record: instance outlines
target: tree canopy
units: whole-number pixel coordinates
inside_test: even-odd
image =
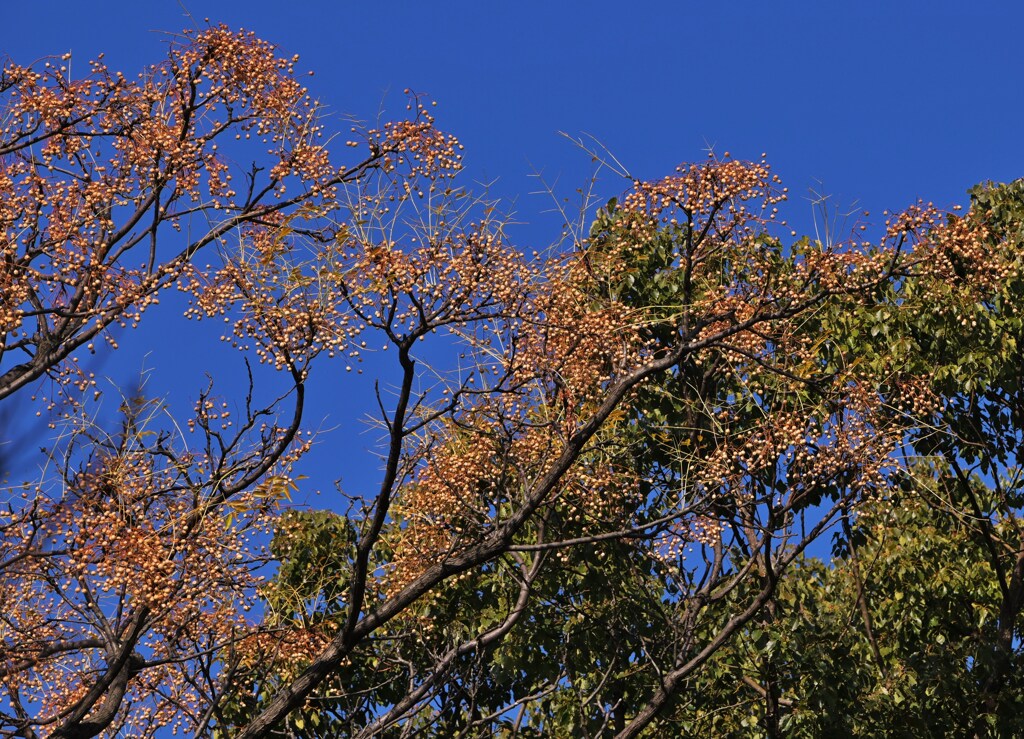
[[[1021,509],[1024,183],[978,185],[965,212],[918,203],[834,241],[795,236],[781,223],[788,193],[766,161],[711,156],[655,181],[634,180],[588,218],[589,231],[542,253],[512,244],[498,208],[460,185],[461,144],[437,127],[428,102],[411,94],[407,118],[348,133],[354,156],[338,161],[332,125],[274,47],[249,34],[215,26],[175,38],[162,61],[133,81],[95,62],[88,77],[73,79],[59,59],[31,68],[8,63],[0,77],[0,404],[33,403],[52,427],[38,480],[0,479],[0,736],[27,737],[156,736],[165,729],[219,737],[590,736],[1007,736],[1019,733],[1024,567]],[[81,357],[117,350],[117,330],[140,330],[167,287],[187,296],[186,320],[219,321],[247,364],[272,370],[276,400],[262,404],[253,371],[245,388],[213,377],[184,418],[152,391],[125,390],[115,427],[96,420],[99,387]],[[297,505],[303,457],[314,443],[340,443],[317,428],[310,373],[344,373],[370,346],[392,362],[377,387],[380,476],[371,495],[345,491],[345,511]],[[831,540],[831,559],[812,556]]]

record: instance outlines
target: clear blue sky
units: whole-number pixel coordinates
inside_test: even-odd
[[[981,179],[1010,180],[1024,175],[1024,91],[1020,33],[1024,26],[1024,5],[1014,2],[881,1],[859,2],[557,2],[351,2],[344,0],[291,2],[186,0],[191,17],[250,29],[301,58],[301,68],[316,71],[310,89],[334,111],[373,120],[381,106],[399,116],[406,86],[439,100],[438,125],[458,135],[466,146],[470,178],[497,182],[492,192],[515,201],[518,219],[527,223],[512,234],[524,248],[547,246],[558,230],[530,174],[540,171],[568,194],[585,182],[590,160],[556,133],[593,134],[638,177],[658,177],[683,161],[702,158],[707,145],[745,159],[766,152],[793,195],[786,216],[800,231],[811,227],[811,207],[803,197],[810,187],[877,214],[922,198],[946,207],[965,201],[964,190]],[[0,51],[21,63],[71,50],[80,63],[104,51],[109,67],[133,73],[162,56],[161,33],[193,25],[178,0],[51,1],[43,4],[7,3],[0,29]],[[351,437],[369,387],[359,379],[325,375],[317,381],[336,388],[310,408],[309,421],[341,426],[311,460],[309,469],[320,488],[339,475],[359,486],[370,483],[374,462],[336,450],[372,447],[372,435]],[[186,324],[194,353],[145,331],[104,367],[113,374],[136,371],[146,351],[155,370],[150,390],[181,402],[194,395],[203,378],[195,356],[207,357],[205,331]],[[618,194],[623,184],[607,182],[607,195]]]

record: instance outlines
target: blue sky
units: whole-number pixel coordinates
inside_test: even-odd
[[[683,161],[703,158],[708,146],[744,159],[765,153],[793,195],[785,215],[800,232],[813,227],[809,190],[831,194],[836,204],[873,212],[900,208],[920,197],[945,207],[965,202],[964,190],[980,180],[1006,181],[1024,175],[1024,90],[1019,35],[1024,25],[1024,5],[1011,2],[686,2],[455,2],[185,1],[191,19],[177,0],[79,2],[52,0],[42,5],[9,3],[0,32],[0,51],[21,63],[69,51],[82,63],[103,51],[109,67],[133,73],[162,56],[163,32],[174,32],[206,19],[252,30],[301,58],[301,68],[315,71],[310,90],[333,111],[371,121],[382,108],[396,117],[403,111],[407,86],[438,100],[438,126],[458,135],[466,147],[469,180],[492,183],[491,192],[513,202],[519,225],[511,235],[524,249],[545,247],[558,237],[558,224],[532,175],[540,172],[566,196],[586,183],[591,160],[558,133],[593,135],[639,178],[661,177]],[[375,460],[357,453],[373,446],[373,435],[359,434],[358,417],[368,410],[370,384],[333,368],[321,377],[307,420],[333,428],[304,471],[325,491],[339,475],[358,487],[372,483]],[[212,332],[159,315],[151,320],[179,332],[171,343],[166,332],[141,331],[103,369],[120,382],[144,365],[153,369],[149,390],[185,407],[220,361],[238,363],[207,348]],[[601,184],[605,196],[618,195],[626,183],[609,179]]]

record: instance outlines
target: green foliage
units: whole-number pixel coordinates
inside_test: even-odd
[[[710,703],[694,726],[694,735],[763,736],[764,701],[757,689],[770,674],[784,710],[781,727],[788,737],[971,736],[983,701],[984,665],[988,645],[995,641],[1002,593],[987,560],[985,544],[972,528],[932,504],[937,470],[920,467],[907,482],[905,490],[891,499],[875,501],[864,510],[853,533],[860,543],[828,564],[810,557],[788,571],[776,595],[774,616],[767,628],[748,629],[714,657],[713,664],[692,687]],[[1024,687],[1021,658],[1017,653],[998,716],[993,718],[991,736],[1017,736],[1024,733]]]
[[[280,563],[277,575],[263,591],[273,618],[298,618],[305,621],[313,617],[337,621],[344,612],[342,606],[344,593],[349,583],[355,533],[348,518],[328,511],[289,510],[281,518],[271,548],[272,553]]]

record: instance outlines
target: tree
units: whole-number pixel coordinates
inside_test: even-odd
[[[970,242],[939,243],[935,260],[912,279],[891,285],[868,310],[873,313],[850,338],[860,342],[865,365],[877,373],[898,364],[930,379],[930,391],[941,400],[935,413],[913,431],[910,440],[922,461],[908,472],[908,491],[898,497],[917,516],[905,525],[912,531],[918,517],[956,534],[962,562],[952,563],[911,536],[900,557],[920,546],[928,554],[920,559],[943,562],[933,582],[942,585],[939,594],[927,587],[915,594],[923,602],[936,601],[959,584],[967,602],[943,618],[931,613],[932,628],[941,629],[951,655],[961,654],[960,667],[945,670],[960,680],[937,693],[947,702],[951,693],[973,697],[974,708],[966,712],[973,736],[1016,734],[1019,690],[1013,681],[1014,666],[1020,659],[1021,612],[1024,607],[1024,542],[1020,535],[1020,454],[1022,447],[1021,383],[1022,293],[1020,246],[1022,235],[1022,191],[1020,181],[1003,186],[981,185],[971,190],[971,210],[964,219],[951,219],[946,232],[968,228],[977,235]],[[957,619],[974,616],[976,625],[957,641]],[[936,715],[931,701],[921,701],[922,709]],[[871,522],[876,538],[879,524]],[[909,583],[905,595],[916,591]]]
[[[133,82],[95,62],[88,76],[75,80],[67,57],[33,68],[7,64],[0,79],[5,98],[0,149],[0,220],[3,236],[0,269],[0,396],[7,404],[47,380],[41,401],[62,435],[52,457],[59,472],[31,486],[10,485],[0,535],[5,732],[26,736],[89,736],[131,725],[140,731],[180,720],[198,729],[211,720],[221,652],[250,630],[243,613],[252,606],[259,552],[248,555],[247,536],[268,524],[265,503],[289,491],[288,470],[307,442],[299,437],[308,364],[316,355],[344,343],[345,331],[320,309],[310,289],[283,272],[278,252],[295,230],[318,244],[334,237],[325,216],[334,206],[339,186],[376,177],[390,180],[401,166],[395,159],[417,157],[438,171],[455,164],[436,161],[456,144],[434,130],[423,110],[377,134],[367,157],[352,167],[333,166],[322,144],[318,109],[292,74],[295,60],[277,58],[270,44],[217,26],[171,40],[166,59]],[[204,302],[204,291],[231,284],[238,298],[266,299],[237,329],[257,344],[256,355],[284,372],[291,382],[291,415],[280,421],[275,407],[245,402],[241,418],[232,419],[207,388],[200,393],[189,426],[202,440],[186,441],[173,423],[161,423],[161,405],[128,395],[122,428],[110,434],[92,426],[87,405],[96,381],[78,365],[76,350],[99,351],[103,342],[116,349],[115,328],[133,328],[167,286],[190,291],[201,306],[221,312],[229,305]],[[250,138],[263,149],[255,164],[238,175],[227,152],[245,156]],[[217,247],[225,257],[220,269],[194,267],[194,257]]]
[[[785,193],[764,161],[709,160],[632,188],[597,214],[589,237],[549,256],[529,256],[511,245],[495,208],[458,188],[459,147],[414,95],[410,118],[361,133],[368,155],[352,168],[331,165],[316,108],[272,47],[250,36],[215,27],[171,41],[167,60],[133,84],[97,65],[88,79],[74,82],[63,67],[6,67],[0,217],[4,224],[0,398],[21,397],[44,375],[59,391],[45,400],[61,434],[51,453],[58,473],[11,493],[0,528],[3,731],[10,736],[150,735],[162,727],[229,736],[560,734],[631,736],[693,729],[694,683],[735,638],[778,621],[779,584],[810,542],[869,500],[883,499],[901,477],[898,455],[916,420],[936,414],[936,394],[920,372],[866,372],[844,349],[836,317],[926,273],[936,278],[919,299],[937,301],[955,276],[929,272],[939,253],[966,259],[988,232],[983,222],[916,207],[893,219],[880,244],[783,243],[773,227]],[[108,433],[89,419],[91,379],[74,361],[115,326],[135,327],[159,290],[173,284],[191,296],[190,318],[227,320],[238,350],[278,370],[286,385],[277,403],[256,404],[252,384],[236,418],[212,386],[199,392],[193,415],[176,425],[162,403],[129,393],[118,429]],[[339,355],[356,360],[367,346],[387,346],[399,379],[393,396],[378,388],[383,466],[379,487],[344,514],[289,506],[309,436],[301,433],[309,373]],[[768,659],[759,677],[769,733],[781,727],[785,678]],[[272,145],[269,169],[251,166],[238,193],[231,161],[249,136]],[[201,269],[193,257],[214,244],[221,264]]]
[[[532,296],[536,318],[501,335],[501,355],[489,335],[472,340],[501,381],[450,416],[413,453],[408,485],[384,489],[374,505],[393,503],[390,522],[381,518],[379,560],[361,565],[358,522],[326,512],[293,517],[278,535],[284,566],[268,595],[277,619],[329,645],[308,663],[287,651],[270,671],[261,663],[239,712],[257,716],[247,732],[264,731],[294,706],[280,731],[317,735],[388,735],[418,729],[438,736],[498,732],[549,735],[635,734],[667,714],[688,697],[685,687],[715,651],[764,610],[784,569],[834,518],[872,491],[884,490],[906,424],[850,371],[829,371],[815,315],[832,296],[873,288],[920,260],[931,246],[925,239],[902,259],[903,241],[925,231],[927,220],[914,220],[890,235],[897,245],[837,255],[806,241],[788,253],[762,229],[773,201],[749,207],[773,183],[764,165],[726,161],[683,167],[677,176],[645,185],[599,214],[588,244],[556,265]],[[357,621],[346,597],[363,568],[386,572],[369,613]],[[925,414],[931,402],[919,378],[889,382]],[[620,333],[604,334],[612,311],[614,332],[635,331],[640,354],[619,370]],[[390,422],[391,439],[406,435]]]
[[[852,360],[881,379],[898,370],[929,378],[930,391],[940,400],[931,416],[917,419],[908,429],[908,461],[896,484],[879,499],[862,504],[841,523],[830,564],[807,559],[786,573],[776,594],[776,618],[763,629],[748,629],[718,655],[698,690],[712,694],[703,733],[759,735],[767,714],[758,678],[767,660],[783,678],[780,690],[785,730],[794,736],[932,736],[939,734],[985,737],[1020,735],[1021,602],[1017,590],[1020,562],[1020,411],[1021,270],[1021,182],[981,186],[971,189],[972,209],[963,221],[951,220],[951,227],[969,226],[980,236],[966,253],[943,242],[927,267],[873,295],[869,301],[831,314],[829,333],[838,338]],[[749,684],[745,702],[731,706],[729,686],[742,679]]]

